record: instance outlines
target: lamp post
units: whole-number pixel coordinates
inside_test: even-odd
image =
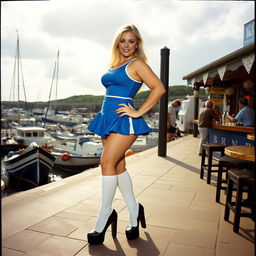
[[[167,120],[168,94],[169,74],[169,58],[170,50],[166,47],[165,47],[161,49],[161,63],[160,78],[165,87],[166,91],[166,93],[162,96],[160,100],[159,121],[159,128],[158,147],[158,156],[166,156],[166,145],[167,125]]]

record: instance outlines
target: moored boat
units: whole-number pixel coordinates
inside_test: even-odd
[[[95,166],[99,165],[100,159],[100,154],[93,156],[94,155],[88,156],[84,156],[80,154],[70,153],[64,152],[66,151],[58,152],[54,152],[54,151],[50,153],[56,158],[54,165],[55,166],[60,167],[68,171],[68,170],[72,172],[80,172],[91,167],[95,167]]]
[[[8,153],[3,160],[4,167],[10,176],[10,181],[14,182],[18,184],[23,187],[33,187],[49,183],[48,182],[48,176],[50,171],[54,165],[55,157],[40,147],[36,143],[32,143],[24,150],[14,152],[12,151]]]
[[[55,166],[68,170],[78,171],[82,171],[89,168],[89,167],[93,167],[98,165],[100,161],[100,157],[103,150],[103,144],[95,141],[91,138],[87,136],[83,136],[75,139],[77,141],[71,141],[65,140],[61,142],[57,140],[53,143],[53,147],[50,151],[52,155],[56,157]]]
[[[138,136],[138,137],[135,141],[130,148],[132,151],[136,152],[140,152],[151,148],[156,146],[158,142],[158,133],[152,132],[152,133],[148,135],[144,135]]]
[[[48,136],[46,132],[47,132],[47,129],[40,127],[18,127],[16,128],[17,134],[14,139],[17,141],[23,141],[21,142],[25,145],[28,145],[33,142],[36,142],[38,145],[46,148],[51,146],[54,140],[53,139],[50,135]]]

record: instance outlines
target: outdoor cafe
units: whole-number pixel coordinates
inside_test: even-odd
[[[240,217],[251,217],[255,222],[255,210],[253,202],[255,193],[254,189],[255,175],[255,126],[246,126],[241,123],[231,123],[226,115],[231,115],[235,116],[239,111],[239,99],[246,99],[249,107],[255,109],[255,54],[254,49],[255,45],[254,40],[254,20],[253,20],[244,25],[244,46],[184,76],[183,79],[187,80],[187,84],[193,87],[195,100],[194,133],[194,137],[198,135],[197,128],[199,111],[197,102],[200,97],[200,89],[205,89],[209,99],[214,103],[216,109],[222,117],[220,121],[213,121],[212,125],[209,129],[209,142],[203,146],[200,177],[203,178],[205,171],[207,174],[207,183],[211,184],[211,172],[217,172],[216,198],[216,202],[219,202],[221,190],[227,190],[224,220],[229,220],[229,213],[231,209],[235,214],[233,225],[234,232],[239,232],[239,225]],[[233,190],[237,190],[235,201],[232,197]],[[249,212],[244,213],[244,205],[250,208]],[[225,179],[222,175],[226,173]]]

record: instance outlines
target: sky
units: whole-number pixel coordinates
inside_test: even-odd
[[[124,1],[114,0],[52,0],[48,1],[1,1],[1,101],[18,100],[18,90],[15,82],[16,91],[13,95],[13,79],[17,34],[19,35],[21,63],[27,102],[61,99],[76,95],[104,95],[105,89],[101,83],[101,76],[108,70],[112,42],[115,32],[124,24],[136,24],[144,40],[148,63],[155,73],[160,77],[160,50],[165,47],[170,48],[169,65],[169,85],[184,85],[188,83],[182,77],[203,66],[223,56],[243,47],[243,36],[244,24],[255,18],[253,1],[188,1],[154,0],[128,0]],[[58,50],[60,51],[58,81],[58,86],[54,85],[50,94],[54,68]],[[20,92],[20,100],[24,100],[24,90],[21,85]]]

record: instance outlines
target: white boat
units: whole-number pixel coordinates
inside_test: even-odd
[[[26,186],[32,187],[42,185],[48,183],[48,176],[50,171],[54,165],[55,157],[40,147],[36,143],[32,143],[24,150],[15,152],[11,151],[4,157],[3,162],[3,166],[10,175],[10,180],[15,182],[23,187],[28,187]]]
[[[57,140],[53,141],[53,150],[51,151],[58,151],[72,153],[83,156],[91,156],[89,157],[96,156],[100,156],[103,150],[103,146],[101,142],[98,142],[94,141],[94,139],[87,136],[78,137],[76,141],[61,141]]]
[[[58,141],[67,142],[75,142],[77,141],[77,137],[72,133],[68,131],[60,131],[62,130],[50,131],[50,130],[48,131],[51,136]]]
[[[40,127],[35,127],[17,127],[16,129],[16,133],[15,140],[18,141],[22,142],[24,145],[28,145],[32,143],[33,142],[35,142],[40,146],[47,149],[49,147],[51,147],[54,140],[50,135],[47,135],[47,129]]]
[[[13,122],[14,123],[19,123],[23,122],[24,123],[29,122],[33,122],[34,120],[34,118],[31,118],[29,113],[25,110],[21,108],[17,108],[16,107],[2,111],[2,115],[6,120],[9,123]]]
[[[10,126],[12,127],[10,128],[23,127],[27,127],[36,126],[36,119],[32,117],[28,118],[20,118],[19,123],[15,122],[12,119]]]
[[[138,137],[130,148],[132,151],[136,152],[140,152],[151,148],[157,146],[158,142],[158,133],[154,132],[153,132],[148,135],[140,136],[138,136]]]
[[[94,167],[98,165],[99,165],[100,159],[100,155],[92,156],[83,156],[78,154],[72,153],[68,153],[64,151],[60,152],[62,151],[58,152],[52,151],[51,154],[56,158],[55,162],[55,166],[61,167],[62,168],[66,170],[75,171],[84,171],[84,170],[89,168],[90,167]]]
[[[41,121],[46,124],[61,124],[69,127],[73,127],[82,124],[83,121],[84,123],[84,118],[80,117],[82,116],[78,116],[68,115],[69,116],[61,115],[59,113],[59,115],[43,117],[41,117]]]
[[[79,138],[76,142],[59,142],[55,141],[53,149],[52,148],[51,152],[56,158],[55,165],[61,167],[65,169],[78,170],[84,170],[87,168],[98,165],[100,161],[100,157],[103,150],[103,146],[102,143],[96,142],[87,137],[84,136]]]

